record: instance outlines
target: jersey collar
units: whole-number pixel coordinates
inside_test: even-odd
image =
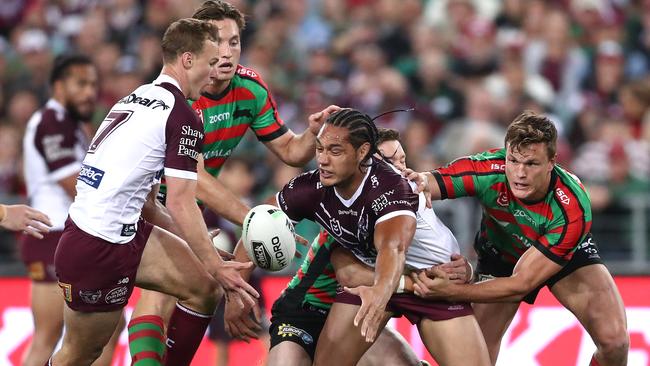
[[[368,167],[367,171],[362,181],[357,189],[350,199],[346,199],[339,195],[339,194],[336,189],[336,187],[334,187],[334,192],[338,199],[348,208],[352,206],[356,200],[361,194],[363,190],[366,181],[369,175],[372,168],[372,166]]]
[[[66,111],[65,107],[58,101],[53,98],[50,98],[47,102],[45,106],[46,108],[54,110],[56,114],[56,117],[58,121],[62,121],[65,117]]]
[[[168,83],[174,85],[178,90],[182,92],[182,90],[180,87],[180,85],[177,80],[170,76],[166,74],[160,74],[153,82],[154,85],[159,85],[163,83]]]
[[[224,90],[220,92],[215,94],[204,91],[200,94],[203,96],[209,99],[214,100],[219,100],[224,97],[229,93],[232,88],[232,79]]]

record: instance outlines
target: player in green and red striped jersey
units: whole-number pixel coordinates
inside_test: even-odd
[[[315,153],[315,139],[319,129],[329,114],[340,108],[331,105],[322,111],[309,116],[309,127],[299,136],[287,128],[277,113],[276,105],[266,85],[255,71],[238,64],[241,54],[240,33],[245,24],[243,14],[229,3],[222,1],[205,1],[194,13],[193,18],[208,21],[215,24],[219,30],[219,54],[217,75],[202,91],[202,96],[191,104],[202,118],[205,134],[203,157],[199,158],[197,170],[198,178],[196,197],[207,207],[222,217],[240,226],[249,208],[240,201],[215,178],[224,162],[236,147],[247,129],[251,128],[265,145],[284,162],[293,166],[302,166],[312,159]],[[147,317],[168,317],[177,299],[152,291],[143,291],[132,317],[133,324]],[[147,337],[148,344],[135,336],[132,340],[138,340],[139,347],[133,347],[135,342],[130,343],[131,355],[146,354],[148,350],[157,350],[161,339],[154,337]],[[180,339],[172,346],[176,349],[185,348]],[[246,255],[243,247],[239,246],[235,253]],[[236,295],[229,300],[237,302]],[[251,273],[241,273],[245,277]]]
[[[451,284],[443,272],[431,269],[413,276],[415,292],[421,297],[442,298],[454,301],[472,301],[493,361],[496,362],[501,339],[522,301],[533,303],[540,288],[547,285],[556,298],[577,317],[595,342],[597,348],[590,365],[626,365],[629,345],[624,305],[610,274],[602,262],[590,234],[592,216],[589,196],[578,178],[555,163],[557,131],[549,118],[525,111],[508,128],[505,139],[505,149],[494,150],[456,160],[445,167],[432,172],[420,174],[420,181],[426,184],[433,200],[475,195],[483,207],[483,220],[475,244],[478,255],[478,283],[466,285]]]

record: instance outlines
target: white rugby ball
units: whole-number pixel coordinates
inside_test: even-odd
[[[263,204],[252,208],[245,217],[242,232],[242,240],[249,257],[257,266],[265,270],[272,271],[278,271],[283,269],[289,265],[293,259],[295,252],[296,245],[294,228],[292,223],[285,213],[277,207],[271,205]]]

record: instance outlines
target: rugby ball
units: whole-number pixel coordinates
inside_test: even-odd
[[[256,206],[249,211],[244,220],[242,231],[242,241],[250,259],[259,267],[268,271],[278,271],[287,267],[293,259],[296,247],[294,226],[285,213],[275,206],[265,204]]]

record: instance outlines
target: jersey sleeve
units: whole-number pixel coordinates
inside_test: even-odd
[[[504,154],[497,154],[490,152],[460,158],[455,160],[444,167],[436,169],[432,173],[438,184],[441,194],[441,199],[450,199],[469,196],[478,196],[498,179],[499,176],[505,174],[505,158]]]
[[[276,196],[277,204],[295,224],[303,219],[314,220],[315,204],[320,201],[323,189],[320,183],[317,171],[312,171],[298,176],[294,178],[287,184],[283,188]]]
[[[415,218],[419,203],[419,197],[412,189],[407,180],[402,178],[396,174],[394,180],[385,186],[388,187],[372,201],[371,206],[374,215],[376,215],[375,225],[394,217],[405,215]]]
[[[204,134],[203,126],[200,122],[196,114],[186,105],[175,105],[174,108],[167,121],[165,132],[165,139],[166,145],[165,152],[164,175],[180,178],[197,180],[197,167],[198,157],[202,150]]]
[[[257,72],[251,69],[244,67],[239,67],[238,72],[242,78],[251,80],[258,86],[251,90],[256,99],[257,110],[253,112],[253,120],[251,127],[258,139],[263,142],[267,142],[277,138],[288,132],[288,128],[280,117],[278,113],[277,105],[268,87]],[[235,113],[245,113],[246,110],[237,111],[236,109]]]
[[[555,194],[556,203],[561,213],[558,217],[551,221],[547,232],[532,244],[547,257],[562,266],[567,264],[579,246],[584,240],[591,228],[591,221],[587,221],[585,214],[584,208],[570,192],[567,192],[565,196],[571,198],[562,200]]]
[[[76,130],[55,120],[52,112],[44,114],[43,119],[36,130],[34,143],[39,154],[42,156],[51,179],[57,181],[67,177],[78,172],[80,168],[80,163],[77,159],[75,151],[75,146],[79,143],[79,139],[76,134]]]

